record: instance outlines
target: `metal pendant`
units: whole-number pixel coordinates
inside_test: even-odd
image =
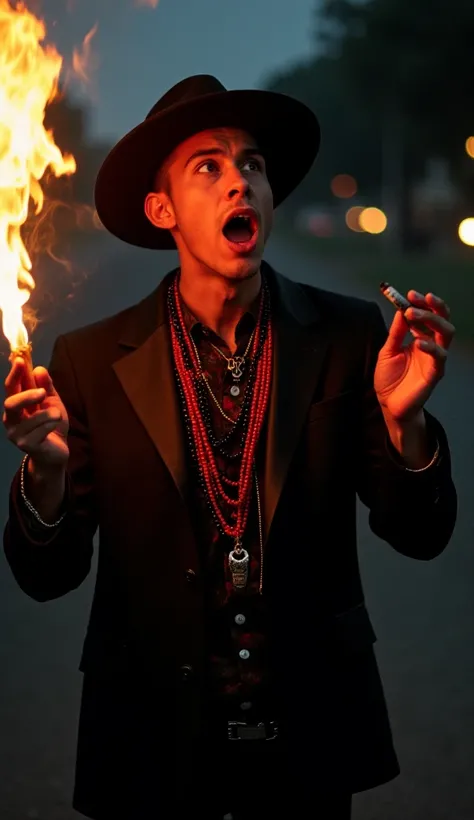
[[[238,356],[236,357],[228,358],[228,369],[232,374],[234,379],[238,380],[242,377],[243,373],[243,367],[245,363],[244,357]]]
[[[240,590],[245,588],[248,579],[249,561],[249,554],[246,550],[242,548],[240,541],[237,541],[234,549],[230,552],[228,557],[229,567],[232,577],[232,582],[235,589]]]

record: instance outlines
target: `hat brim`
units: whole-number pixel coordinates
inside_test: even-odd
[[[208,94],[174,105],[141,123],[120,140],[107,156],[98,174],[95,187],[95,204],[99,218],[106,229],[120,239],[132,245],[153,249],[171,250],[177,247],[170,232],[156,228],[150,223],[144,211],[145,196],[152,190],[155,174],[165,160],[180,143],[197,133],[214,128],[239,128],[251,134],[264,155],[275,208],[285,200],[308,173],[318,153],[320,142],[320,128],[315,114],[301,102],[285,95],[261,90],[237,90]]]

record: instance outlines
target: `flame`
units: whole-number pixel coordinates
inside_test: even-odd
[[[89,69],[92,64],[92,58],[91,41],[96,34],[98,29],[98,24],[96,23],[90,31],[86,35],[80,49],[76,48],[73,51],[72,65],[76,76],[86,85],[90,83],[91,78],[89,73]]]
[[[0,0],[0,308],[2,312],[3,330],[12,350],[20,349],[28,345],[28,334],[23,321],[22,310],[35,286],[31,272],[32,264],[21,235],[21,229],[27,219],[30,200],[34,203],[36,215],[40,213],[44,204],[44,195],[40,182],[49,167],[56,176],[74,173],[77,164],[71,155],[63,156],[50,131],[44,129],[45,108],[58,94],[58,82],[63,59],[53,46],[42,46],[46,33],[45,24],[29,11],[21,1],[13,8],[9,0]]]
[[[139,6],[146,6],[152,8],[157,8],[159,0],[136,0],[136,4]]]

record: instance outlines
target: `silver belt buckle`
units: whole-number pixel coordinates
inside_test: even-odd
[[[275,740],[278,736],[278,725],[275,721],[261,722],[254,724],[249,724],[243,721],[228,721],[228,740]]]

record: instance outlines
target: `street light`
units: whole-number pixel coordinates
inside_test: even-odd
[[[474,246],[474,218],[470,217],[463,220],[460,224],[458,229],[458,233],[460,238],[463,243],[469,246]]]
[[[354,206],[349,208],[346,214],[345,219],[347,227],[351,230],[355,232],[363,232],[363,229],[360,224],[360,216],[364,210],[364,206]]]
[[[359,220],[360,227],[366,232],[372,234],[380,234],[387,228],[387,217],[383,211],[374,207],[370,207],[364,209],[360,215]]]
[[[357,193],[357,182],[350,174],[338,174],[331,181],[331,190],[334,196],[341,198],[351,198]]]
[[[474,136],[471,136],[467,138],[465,145],[466,152],[470,157],[474,159]]]

